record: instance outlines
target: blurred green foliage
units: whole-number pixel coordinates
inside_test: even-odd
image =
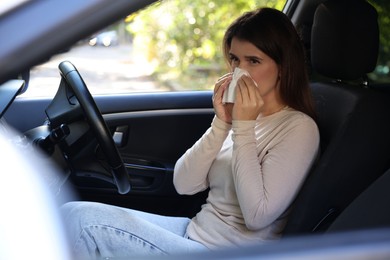
[[[223,0],[163,0],[149,7],[128,18],[127,30],[134,35],[133,44],[133,53],[147,58],[149,63],[154,66],[154,76],[160,81],[167,83],[171,89],[206,89],[211,88],[216,78],[226,71],[222,50],[222,39],[226,29],[230,23],[244,12],[263,6],[273,7],[281,10],[286,0],[233,0],[229,1]]]
[[[227,72],[227,68],[223,59],[222,46],[222,39],[226,29],[232,21],[245,12],[263,6],[272,7],[281,10],[287,0],[195,0],[163,0],[127,18],[126,29],[133,37],[133,55],[138,56],[135,60],[145,59],[149,66],[153,66],[154,78],[168,88],[174,90],[191,89],[211,89],[217,78]],[[378,22],[381,30],[378,64],[375,71],[369,74],[370,79],[377,82],[389,81],[390,69],[390,2],[386,0],[367,0],[378,10]]]
[[[376,69],[375,69],[374,73],[370,73],[369,77],[373,80],[377,82],[387,82],[390,80],[389,76],[390,70],[390,2],[387,0],[368,0],[376,9],[378,13],[378,22],[380,31],[380,35],[379,42],[380,42],[379,49],[379,55]]]

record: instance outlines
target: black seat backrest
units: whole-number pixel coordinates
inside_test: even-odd
[[[373,183],[350,204],[336,219],[327,230],[327,232],[334,232],[361,229],[373,229],[386,227],[390,227],[390,169]]]
[[[311,56],[313,68],[318,73],[338,81],[331,83],[312,83],[311,87],[316,104],[321,141],[321,155],[302,187],[294,203],[284,232],[285,236],[294,235],[319,231],[324,231],[347,205],[371,183],[376,179],[389,167],[390,159],[389,149],[390,145],[390,101],[388,96],[360,86],[352,85],[343,82],[365,77],[366,73],[372,71],[375,67],[378,51],[378,40],[379,36],[377,20],[377,14],[374,8],[364,0],[337,0],[326,2],[318,6],[314,19],[311,38]]]

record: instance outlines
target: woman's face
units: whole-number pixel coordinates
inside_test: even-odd
[[[250,42],[243,40],[237,39],[235,36],[232,40],[229,54],[230,56],[230,63],[233,70],[237,67],[247,70],[260,89],[260,92],[263,99],[269,96],[273,96],[278,95],[279,83],[280,85],[279,76],[279,67],[276,62]]]

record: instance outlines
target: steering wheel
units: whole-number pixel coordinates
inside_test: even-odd
[[[59,64],[60,73],[66,84],[70,87],[79,103],[84,115],[94,134],[102,150],[111,169],[111,173],[114,181],[120,194],[127,194],[130,190],[130,184],[125,166],[108,128],[103,118],[101,113],[87,87],[78,71],[72,63],[68,61],[64,61]]]

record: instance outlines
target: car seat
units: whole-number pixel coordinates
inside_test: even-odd
[[[354,230],[361,229],[374,229],[386,227],[390,227],[390,184],[390,168],[353,201],[335,220],[326,231],[328,233],[333,232]]]
[[[367,87],[366,74],[372,71],[375,67],[378,53],[379,35],[376,10],[367,2],[363,0],[334,0],[320,4],[316,9],[311,34],[311,60],[314,71],[330,80],[326,82],[310,83],[316,105],[317,115],[317,121],[321,138],[321,154],[304,183],[293,204],[290,213],[283,235],[286,236],[325,231],[337,216],[367,187],[389,168],[390,158],[389,152],[390,142],[390,101],[388,96]],[[360,81],[364,84],[355,84]]]

